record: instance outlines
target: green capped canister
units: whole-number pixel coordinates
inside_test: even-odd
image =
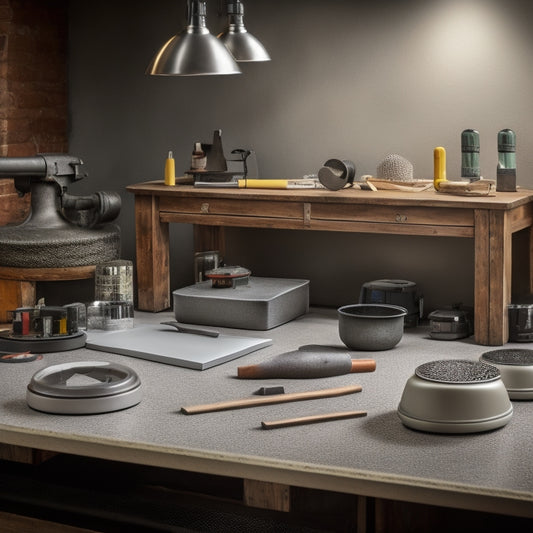
[[[480,180],[480,143],[479,132],[474,129],[465,129],[461,135],[461,146],[462,156],[461,177],[467,178],[471,181]]]

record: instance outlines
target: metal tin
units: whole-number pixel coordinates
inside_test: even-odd
[[[120,301],[133,302],[133,262],[126,260],[116,260],[97,265],[95,271],[95,300],[112,301]]]
[[[34,374],[27,387],[27,403],[32,408],[44,412],[60,414],[92,414],[108,412],[124,409],[137,404],[141,401],[141,383],[138,375],[128,367],[114,363],[95,361],[85,361],[53,365],[40,370]]]
[[[134,311],[133,302],[117,301],[95,301],[87,305],[87,329],[90,330],[96,329],[109,330],[132,329],[134,325]]]

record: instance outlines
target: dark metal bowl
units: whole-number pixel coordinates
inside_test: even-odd
[[[407,314],[407,310],[403,307],[389,304],[352,304],[338,308],[339,330],[339,335],[342,341],[349,349],[369,351],[388,350],[397,345],[403,336],[404,324],[404,318]]]

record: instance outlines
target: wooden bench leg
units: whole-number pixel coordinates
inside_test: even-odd
[[[11,311],[18,307],[30,307],[35,305],[36,293],[36,283],[32,281],[25,281],[3,280],[0,279],[0,323],[5,323],[9,322],[8,316],[8,311]]]
[[[159,198],[151,196],[135,196],[136,251],[137,275],[138,309],[146,311],[158,312],[170,308],[169,240],[169,223],[162,223],[159,218]]]
[[[528,285],[529,294],[533,294],[533,226],[528,229],[529,240],[528,238],[529,244],[528,248],[529,252],[528,259],[528,279],[529,287]]]
[[[224,228],[219,226],[215,226],[193,225],[194,250],[197,252],[214,250],[218,250],[222,258],[225,256],[225,235]]]
[[[244,479],[244,502],[247,506],[265,509],[290,512],[290,487],[287,485],[275,483]]]
[[[15,445],[0,443],[0,459],[3,460],[27,464],[40,464],[57,455],[56,452],[42,450]]]
[[[507,308],[511,298],[512,252],[512,235],[509,216],[506,212],[493,210],[475,210],[475,306],[474,329],[476,343],[483,345],[502,345],[507,342],[509,333],[508,329]]]

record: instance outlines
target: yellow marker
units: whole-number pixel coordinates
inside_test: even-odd
[[[439,190],[441,181],[447,181],[446,172],[446,150],[442,147],[436,147],[434,150],[434,189]]]
[[[165,163],[164,175],[164,179],[165,185],[171,186],[175,185],[175,162],[172,151],[168,151],[168,156]]]

